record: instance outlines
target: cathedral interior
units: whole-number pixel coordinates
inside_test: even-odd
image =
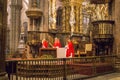
[[[115,72],[120,70],[120,37],[119,39],[120,31],[120,26],[119,28],[120,20],[120,13],[119,15],[120,9],[120,0],[0,0],[0,52],[1,50],[0,59],[0,65],[4,65],[0,67],[0,80],[7,80],[5,77],[7,73],[9,80],[25,80],[32,76],[32,80],[60,80],[72,80],[76,79],[79,80],[83,80],[84,76],[88,77],[92,75],[96,75],[106,73]],[[74,51],[74,56],[67,58],[66,55],[66,46],[70,38]],[[55,48],[54,43],[56,38],[59,39],[60,44],[60,48]],[[47,48],[42,48],[43,40],[47,40]],[[29,72],[34,73],[29,75]],[[81,75],[85,75],[82,77],[81,79]],[[14,78],[16,75],[16,79]],[[73,71],[70,70],[73,69]]]
[[[76,55],[81,53],[81,54],[85,52],[86,54],[87,43],[90,48],[89,44],[92,44],[92,48],[94,52],[88,55],[112,55],[114,50],[116,53],[116,49],[113,49],[113,46],[117,46],[117,50],[119,50],[119,48],[117,44],[115,44],[114,34],[113,30],[115,26],[115,22],[113,18],[113,13],[115,13],[111,10],[115,7],[112,7],[112,2],[108,1],[109,2],[94,2],[94,0],[90,2],[90,0],[75,0],[77,1],[71,0],[44,0],[17,0],[19,1],[8,0],[7,7],[8,18],[7,27],[7,34],[6,53],[9,55],[18,54],[20,45],[22,44],[20,41],[23,40],[23,46],[24,45],[30,45],[39,44],[43,39],[47,39],[49,43],[49,47],[52,47],[53,42],[54,44],[54,39],[55,37],[59,38],[62,46],[63,48],[66,44],[66,38],[72,37],[72,40],[75,47],[75,51]]]

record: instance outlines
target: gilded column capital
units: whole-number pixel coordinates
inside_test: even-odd
[[[59,0],[64,3],[62,4],[65,6],[72,5],[77,6],[81,6],[81,5],[84,0]]]

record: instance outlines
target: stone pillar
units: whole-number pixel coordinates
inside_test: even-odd
[[[120,0],[115,0],[115,3],[113,5],[115,4],[115,9],[113,10],[114,13],[113,14],[114,14],[114,18],[115,18],[114,37],[115,38],[115,41],[114,44],[115,44],[114,50],[115,50],[116,54],[120,55],[120,38],[119,37],[120,37]],[[114,6],[113,7],[114,7]]]
[[[40,8],[42,10],[43,13],[42,20],[41,20],[41,25],[39,29],[40,31],[43,31],[46,30],[44,27],[45,27],[45,22],[46,20],[45,20],[46,19],[45,17],[46,17],[45,15],[47,15],[45,12],[46,9],[45,9],[45,1],[48,1],[48,0],[40,0]],[[43,34],[41,34],[41,37],[43,36]],[[50,7],[49,7],[50,8]],[[49,11],[48,12],[49,12]],[[48,14],[49,15],[49,14]]]
[[[49,7],[50,9],[49,4],[49,0],[42,0],[40,1],[41,5],[41,8],[43,13],[43,17],[41,22],[40,31],[49,32],[47,31],[51,28],[48,28],[52,26],[48,25],[49,24],[48,20],[49,22],[49,13],[48,15],[49,11]],[[47,38],[46,35],[47,37],[47,33],[44,33],[40,34],[40,37],[41,35],[40,40],[44,40],[42,39]]]
[[[21,25],[21,20],[20,22],[21,18],[20,20],[21,16],[22,2],[22,0],[12,0],[11,3],[10,7],[11,5],[11,22],[10,35],[10,53],[15,53],[17,50],[19,40],[20,36],[20,31],[21,27],[20,29]]]
[[[16,11],[16,26],[15,24],[16,30],[15,29],[16,33],[16,38],[15,47],[15,51],[17,51],[16,47],[18,47],[19,42],[20,38],[21,28],[21,14],[22,4],[22,0],[17,0]]]
[[[43,12],[44,16],[43,14],[44,18],[43,23],[43,27],[44,31],[48,31],[48,17],[49,19],[48,12],[49,7],[48,4],[48,0],[44,0],[44,4],[43,2],[44,6],[43,7]],[[42,27],[42,26],[41,25],[41,27]]]
[[[6,39],[6,35],[7,23],[7,0],[0,0],[0,53],[1,51],[0,56],[0,80],[8,80],[6,76],[5,67],[5,45],[6,41],[5,43]]]

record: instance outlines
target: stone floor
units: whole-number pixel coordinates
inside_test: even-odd
[[[91,78],[87,79],[84,80],[120,80],[120,73],[110,73],[112,74],[108,74],[104,75]]]
[[[102,75],[100,76],[94,77],[87,79],[79,79],[82,80],[120,80],[120,73],[111,73],[109,74]],[[9,80],[62,80],[64,79],[62,77],[56,78],[47,78],[49,79],[45,78],[41,79],[42,78],[36,79],[38,78],[33,79],[35,78],[28,78],[18,77],[18,79],[15,78],[17,77],[13,76],[14,77]],[[68,77],[70,78],[67,80],[72,80],[72,78]],[[79,74],[78,76],[80,77]],[[82,75],[81,77],[83,77]],[[77,78],[77,75],[76,76]],[[0,80],[1,80],[1,79],[0,78]],[[74,80],[75,79],[73,79],[73,80]]]

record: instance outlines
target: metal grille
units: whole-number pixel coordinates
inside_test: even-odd
[[[9,80],[74,80],[78,79],[79,80],[85,78],[86,78],[100,74],[107,73],[115,70],[114,69],[115,56],[105,56],[103,57],[90,57],[74,58],[68,58],[46,59],[39,59],[23,60],[17,60],[13,61],[13,60],[6,61],[6,70],[9,76]]]

